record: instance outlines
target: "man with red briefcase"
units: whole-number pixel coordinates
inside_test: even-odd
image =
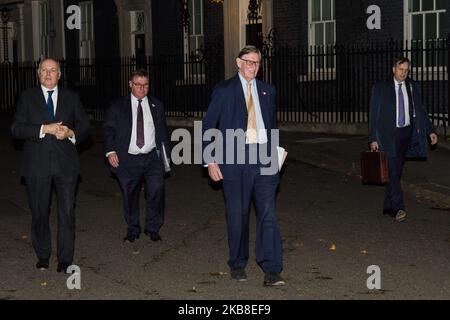
[[[405,205],[400,181],[406,157],[426,157],[427,145],[427,136],[429,136],[432,145],[437,144],[438,138],[422,101],[418,85],[407,77],[409,72],[410,62],[407,57],[394,59],[393,68],[393,79],[376,83],[373,87],[370,102],[369,127],[369,142],[371,151],[384,151],[387,158],[389,175],[389,181],[385,188],[383,214],[392,216],[397,221],[402,221],[406,219]]]

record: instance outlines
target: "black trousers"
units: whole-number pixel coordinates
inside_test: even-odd
[[[125,168],[116,174],[122,190],[123,196],[123,213],[128,226],[127,234],[137,236],[141,233],[139,206],[139,200],[142,187],[142,182],[144,182],[144,188],[146,204],[145,209],[145,231],[150,232],[159,232],[164,222],[165,198],[164,175],[160,162],[155,149],[151,152],[143,155],[137,155],[133,157],[133,163],[127,165],[126,170]]]
[[[401,128],[397,128],[394,136],[396,151],[396,157],[388,157],[389,182],[386,186],[385,190],[383,212],[392,215],[396,214],[398,210],[405,210],[405,207],[403,193],[400,182],[406,157],[407,148],[411,138],[411,126]]]
[[[39,178],[25,178],[27,189],[28,199],[32,215],[32,224],[31,228],[32,244],[35,250],[38,259],[49,259],[51,255],[51,235],[49,221],[51,194],[54,186],[57,198],[57,219],[58,223],[57,238],[57,256],[58,262],[70,264],[73,263],[75,239],[75,217],[74,213],[75,205],[75,195],[78,178],[78,176],[65,177],[67,176],[54,175],[49,177]]]

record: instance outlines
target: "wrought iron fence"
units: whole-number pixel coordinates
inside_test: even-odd
[[[264,51],[259,77],[275,85],[277,89],[277,103],[280,120],[297,122],[344,123],[363,123],[368,121],[369,99],[372,85],[379,80],[391,79],[392,75],[392,60],[398,56],[409,56],[412,62],[411,78],[420,82],[424,103],[435,124],[448,127],[450,115],[449,97],[450,87],[450,47],[448,39],[428,41],[375,43],[359,45],[344,45],[295,48],[276,46]],[[142,60],[126,57],[115,60],[85,60],[61,62],[62,74],[61,84],[79,92],[84,105],[92,118],[102,120],[105,111],[112,100],[129,92],[128,84],[129,76],[136,67],[148,69],[150,76],[151,93],[163,101],[168,116],[201,117],[207,109],[213,87],[224,78],[224,66],[223,57],[209,54],[199,57],[167,56],[156,58],[148,57]],[[0,64],[0,110],[13,110],[18,95],[22,90],[37,85],[37,62],[27,63]]]
[[[383,43],[375,43],[356,45],[340,45],[294,48],[278,46],[266,51],[261,68],[261,78],[275,85],[277,89],[277,102],[280,120],[296,122],[345,123],[363,123],[368,121],[369,102],[372,85],[379,80],[392,79],[392,64],[395,57],[407,56],[411,61],[410,77],[420,83],[424,103],[431,117],[436,125],[448,126],[450,115],[449,97],[450,87],[449,79],[450,75],[450,38],[438,40],[403,42],[390,41]]]

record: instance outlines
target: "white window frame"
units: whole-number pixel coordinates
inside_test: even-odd
[[[440,20],[445,12],[446,14],[446,9],[436,9],[436,0],[433,0],[433,10],[429,10],[423,11],[422,6],[423,0],[420,0],[420,11],[410,12],[409,8],[410,0],[404,0],[404,38],[408,45],[411,50],[412,46],[412,21],[412,17],[416,15],[423,15],[433,13],[437,14],[436,23],[436,32],[438,36],[435,40],[440,39],[439,35],[442,37],[440,30]],[[414,67],[414,70],[417,70],[417,76],[420,77],[424,74],[424,79],[418,79],[421,80],[429,80],[431,81],[434,77],[434,80],[447,80],[447,66],[438,65],[434,66],[429,66],[427,63],[427,59],[426,52],[423,52],[422,62],[424,60],[424,66]],[[422,25],[422,35],[425,36],[426,32],[426,25],[425,20]],[[412,60],[412,53],[408,51],[408,57]],[[433,40],[434,39],[425,39],[425,41]],[[434,75],[430,75],[430,74],[434,72]]]
[[[79,32],[79,37],[80,59],[87,59],[89,61],[95,58],[95,49],[94,26],[94,17],[93,13],[94,9],[93,5],[93,1],[84,1],[79,3],[81,11],[81,28]]]
[[[205,67],[204,63],[199,64],[200,70],[192,70],[189,65],[193,62],[191,58],[191,52],[193,51],[189,46],[191,38],[194,38],[196,45],[195,50],[197,51],[199,48],[200,39],[204,39],[204,11],[203,0],[193,0],[188,0],[189,16],[190,16],[189,23],[189,31],[183,28],[184,54],[185,63],[184,72],[184,80],[178,83],[181,84],[205,84]],[[200,28],[200,32],[191,34],[191,30],[194,30],[197,21],[196,20],[197,18],[195,12],[196,9],[200,9],[200,15],[201,19]],[[199,2],[200,8],[194,7],[197,1]]]
[[[48,8],[48,3],[45,1],[32,1],[32,19],[34,28],[33,29],[33,50],[34,60],[39,60],[49,55],[49,31]]]
[[[308,19],[309,29],[308,36],[309,54],[315,54],[316,45],[315,42],[315,25],[319,24],[323,24],[324,26],[329,23],[333,23],[334,27],[333,34],[334,40],[333,47],[336,42],[336,17],[335,12],[336,2],[335,0],[331,0],[331,6],[332,16],[330,20],[323,20],[322,17],[323,12],[322,7],[322,0],[308,0]],[[318,78],[313,80],[331,80],[335,78],[336,63],[336,59],[334,56],[333,61],[333,66],[327,66],[327,60],[324,61],[324,67],[316,67],[316,63],[314,58],[309,58],[312,59],[308,64],[309,71],[312,76],[317,74]],[[320,8],[321,20],[317,22],[313,20],[313,2],[316,3],[320,2]],[[324,79],[325,76],[331,73],[331,77]],[[324,40],[325,38],[326,30],[324,27]]]

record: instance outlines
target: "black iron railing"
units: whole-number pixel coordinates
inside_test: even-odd
[[[293,48],[276,46],[264,51],[259,77],[275,85],[277,89],[277,103],[280,120],[295,122],[340,123],[364,123],[368,121],[369,100],[372,86],[376,81],[392,78],[392,62],[395,56],[408,56],[412,62],[410,77],[420,82],[424,103],[435,124],[445,128],[449,125],[450,111],[449,99],[450,85],[450,50],[449,39],[425,41],[373,43],[361,45],[342,45]],[[187,117],[201,117],[207,109],[213,87],[224,78],[224,64],[223,57],[210,55],[193,57],[179,56],[148,57],[138,61],[134,58],[126,57],[115,60],[82,60],[61,62],[62,74],[61,84],[79,92],[84,106],[93,119],[102,120],[105,112],[112,100],[129,92],[128,82],[130,73],[138,67],[149,70],[150,77],[151,93],[163,101],[168,116]],[[30,63],[8,63],[0,64],[0,110],[13,110],[19,93],[24,89],[37,85],[37,62]]]

